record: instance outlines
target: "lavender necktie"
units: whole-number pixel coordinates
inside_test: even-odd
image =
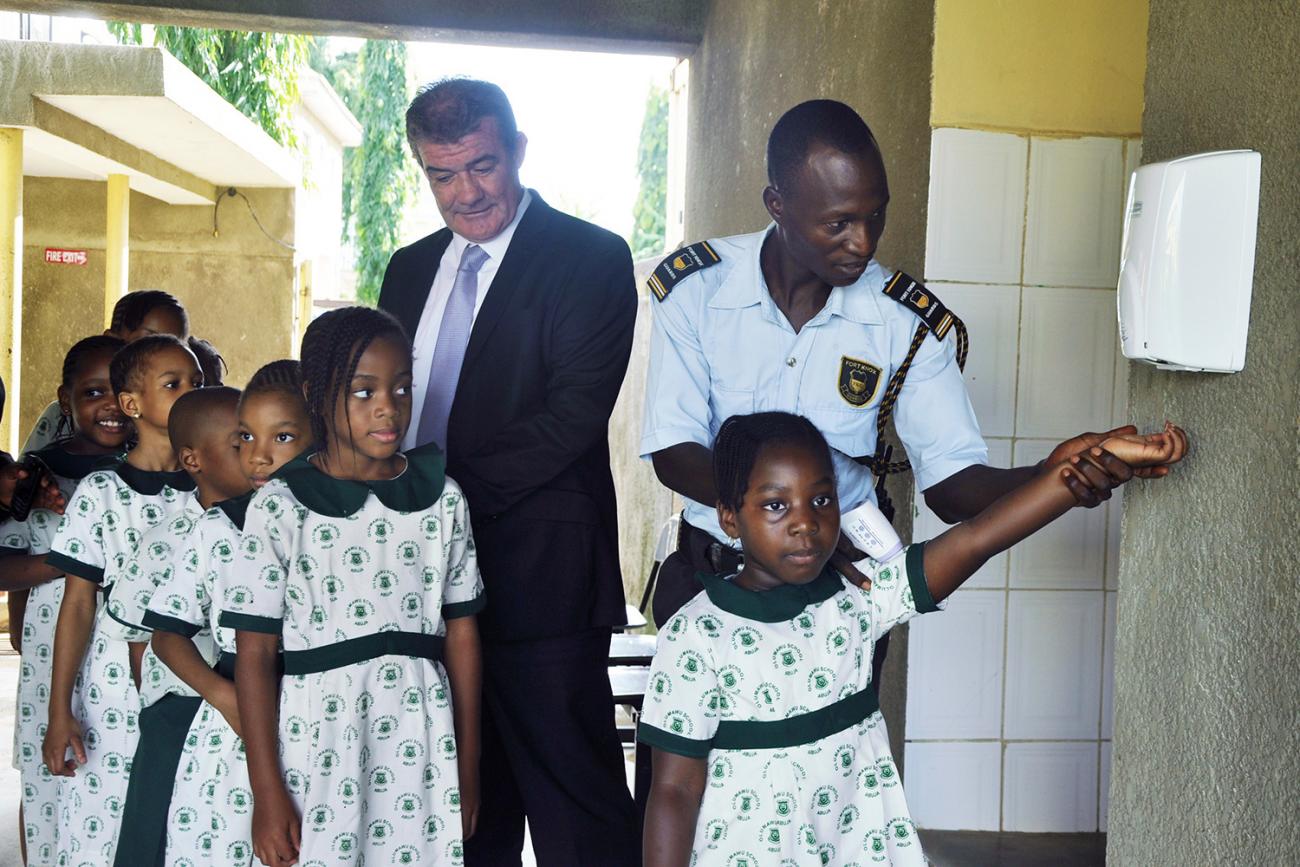
[[[443,313],[432,360],[426,394],[421,412],[417,438],[420,445],[434,442],[445,451],[448,420],[473,323],[477,288],[477,275],[489,255],[478,245],[470,245],[464,251]]]

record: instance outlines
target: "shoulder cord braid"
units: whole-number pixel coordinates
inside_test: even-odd
[[[861,462],[869,467],[876,478],[876,489],[877,505],[889,521],[893,521],[894,509],[885,486],[886,475],[907,472],[911,468],[908,460],[890,462],[894,447],[885,443],[885,429],[892,416],[897,399],[914,358],[929,331],[929,327],[923,322],[918,325],[905,358],[890,379],[877,414],[876,424],[877,442],[875,455]],[[969,347],[968,333],[963,321],[950,311],[951,323],[956,332],[956,356],[959,370],[964,370]]]

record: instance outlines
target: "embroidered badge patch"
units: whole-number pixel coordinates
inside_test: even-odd
[[[843,356],[839,370],[838,387],[839,392],[844,401],[855,407],[862,407],[871,402],[877,391],[882,373],[881,368],[866,361]]]

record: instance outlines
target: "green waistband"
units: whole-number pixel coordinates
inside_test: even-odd
[[[768,749],[795,746],[814,742],[860,723],[880,708],[874,684],[869,687],[822,708],[782,720],[764,721],[721,721],[712,740],[712,747],[718,749]]]
[[[289,675],[316,673],[335,669],[389,655],[413,657],[436,661],[442,660],[444,637],[423,633],[388,631],[363,636],[308,650],[284,652],[284,674]]]

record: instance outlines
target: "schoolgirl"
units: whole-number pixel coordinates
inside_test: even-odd
[[[234,631],[217,624],[222,583],[234,577],[229,573],[238,549],[251,492],[212,504],[199,519],[168,579],[154,594],[143,624],[153,630],[151,645],[161,660],[204,698],[186,736],[167,821],[168,864],[186,858],[190,864],[247,867],[253,862],[252,831],[253,802],[233,680],[235,649]],[[245,487],[261,488],[279,468],[298,456],[311,442],[310,422],[303,397],[298,361],[286,360],[269,363],[254,374],[238,403],[239,462]],[[205,655],[201,636],[208,632],[215,636],[221,655],[214,671]]]
[[[194,480],[195,490],[185,495],[181,513],[147,531],[117,581],[108,603],[104,634],[110,638],[129,642],[133,661],[141,654],[139,686],[140,699],[139,736],[124,806],[116,863],[120,867],[163,863],[166,820],[172,800],[172,791],[185,740],[201,703],[200,696],[149,649],[150,628],[144,623],[146,611],[158,588],[169,581],[188,545],[198,519],[216,502],[243,495],[249,489],[239,463],[236,407],[241,393],[235,388],[208,386],[179,397],[171,411],[168,424],[170,442],[184,471]],[[204,629],[194,636],[194,646],[209,667],[218,656],[211,631]]]
[[[24,600],[16,606],[24,615],[11,620],[11,629],[21,629],[21,663],[18,687],[14,761],[22,780],[23,837],[28,867],[52,867],[56,862],[56,827],[59,780],[44,764],[41,748],[47,725],[55,625],[64,591],[63,573],[45,563],[60,517],[45,509],[34,509],[24,522],[9,521],[0,528],[0,545],[23,555],[0,558],[0,589],[8,590],[12,601],[20,597]],[[111,335],[98,335],[76,342],[65,356],[57,398],[59,418],[54,442],[34,454],[49,468],[65,500],[72,497],[76,484],[107,456],[121,454],[130,428],[118,405],[109,378],[110,359],[125,343]]]
[[[645,867],[884,864],[925,865],[871,683],[871,658],[876,639],[917,614],[935,610],[989,557],[1030,535],[1076,505],[1068,476],[1084,475],[1094,490],[1105,491],[1132,475],[1130,468],[1168,463],[1183,433],[1171,427],[1150,437],[1118,437],[1046,472],[1000,499],[978,516],[869,569],[870,587],[860,589],[826,566],[840,533],[840,514],[830,450],[821,434],[807,419],[782,412],[731,417],[721,427],[713,449],[720,525],[744,550],[744,567],[734,576],[700,575],[705,589],[678,612],[660,633],[637,738],[653,748],[653,779],[645,822]]]
[[[196,361],[187,347],[172,335],[152,335],[129,344],[114,355],[110,365],[110,380],[122,412],[133,421],[137,443],[125,458],[88,475],[79,484],[59,526],[47,562],[68,576],[56,630],[48,727],[43,744],[43,756],[51,772],[63,778],[59,797],[58,858],[69,863],[112,864],[132,757],[136,744],[139,701],[126,642],[105,635],[107,613],[98,604],[100,592],[110,600],[114,584],[146,531],[173,518],[184,506],[184,494],[193,489],[193,481],[180,469],[167,435],[167,420],[175,399],[204,383]],[[79,671],[82,683],[73,695]]]
[[[463,494],[445,474],[442,454],[433,446],[398,452],[411,415],[411,347],[399,324],[385,313],[357,307],[328,311],[306,331],[301,354],[304,385],[318,451],[282,470],[254,496],[247,513],[240,552],[222,596],[220,623],[237,630],[236,693],[253,791],[253,851],[265,864],[458,864],[476,817],[480,666],[476,613],[484,603]],[[283,680],[277,695],[276,653],[283,641]]]

